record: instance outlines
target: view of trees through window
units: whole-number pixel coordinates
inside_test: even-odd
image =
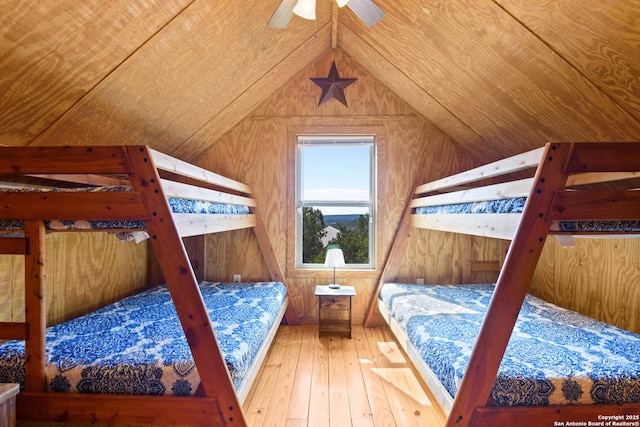
[[[369,214],[347,215],[335,215],[327,216],[328,225],[322,212],[312,207],[303,207],[303,263],[324,263],[327,245],[337,244],[343,251],[346,264],[369,264]],[[326,236],[332,228],[338,231],[334,237]]]

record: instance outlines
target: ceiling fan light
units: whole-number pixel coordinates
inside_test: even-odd
[[[342,8],[343,7],[347,5],[347,3],[351,0],[336,0],[338,7]]]
[[[316,4],[315,0],[298,0],[298,1],[293,10],[293,13],[303,18],[311,20],[316,20],[315,8]]]

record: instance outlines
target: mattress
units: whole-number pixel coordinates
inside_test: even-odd
[[[71,230],[145,230],[146,227],[143,220],[48,220],[44,221],[46,230],[52,231]],[[246,206],[211,202],[207,201],[177,198],[167,198],[171,212],[181,214],[185,213],[206,214],[225,214],[229,215],[248,214],[250,209]],[[89,187],[80,189],[36,188],[0,188],[0,191],[37,191],[44,192],[48,191],[55,192],[123,192],[134,191],[131,186],[108,186],[106,187]],[[18,231],[24,229],[24,221],[20,219],[0,219],[0,231]],[[123,231],[113,232],[121,241],[133,240],[141,241],[149,237],[145,232],[139,233]]]
[[[480,214],[513,213],[523,213],[526,202],[526,197],[519,197],[517,198],[507,198],[495,200],[473,202],[421,207],[416,207],[415,214]],[[553,232],[581,233],[579,232],[599,232],[640,233],[640,220],[618,220],[596,221],[591,220],[589,221],[558,221],[553,227]]]
[[[46,366],[47,386],[50,391],[63,392],[128,394],[143,395],[192,395],[201,382],[167,287],[164,285],[127,298],[80,317],[48,328],[46,336],[48,361]],[[285,302],[286,288],[281,282],[232,283],[215,283],[202,281],[199,286],[234,386],[238,389],[251,368],[257,354],[274,322],[279,322],[278,315]],[[8,341],[0,344],[0,383],[20,383],[24,388],[24,341]]]
[[[554,305],[527,294],[499,370],[496,381],[490,395],[498,406],[506,406],[640,402],[640,336]],[[382,288],[380,297],[420,355],[452,397],[456,394],[494,290],[494,284],[464,285],[420,285],[388,283]]]

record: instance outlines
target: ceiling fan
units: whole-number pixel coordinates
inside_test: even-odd
[[[272,16],[267,25],[272,28],[284,28],[288,23],[294,13],[299,16],[306,19],[315,20],[315,6],[316,0],[283,0]],[[385,12],[381,9],[371,0],[336,0],[339,7],[347,6],[368,26],[374,25],[378,22],[385,16]]]

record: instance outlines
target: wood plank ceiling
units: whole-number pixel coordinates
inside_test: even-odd
[[[331,0],[317,0],[317,21],[307,21],[294,16],[286,29],[274,30],[265,25],[281,0],[240,1],[234,0],[0,0],[0,145],[47,145],[144,144],[188,160],[193,160],[299,72],[333,48],[339,48],[428,120],[439,127],[479,161],[487,161],[537,147],[547,141],[640,141],[640,0],[374,0],[388,14],[379,24],[366,28],[348,8],[338,9]]]

